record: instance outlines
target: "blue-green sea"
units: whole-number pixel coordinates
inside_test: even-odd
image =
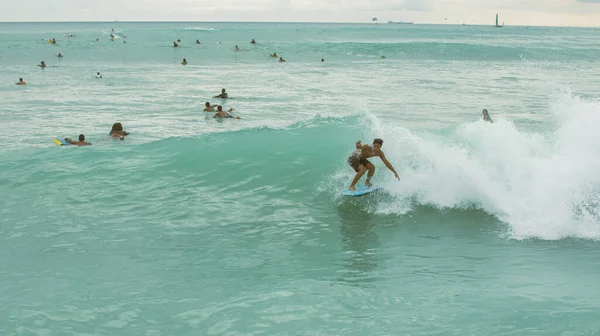
[[[105,23],[0,23],[0,262],[0,335],[600,335],[600,45],[598,28],[578,28],[363,24],[180,22],[174,23],[109,22]],[[399,174],[399,182],[378,158],[370,159],[377,168],[372,182],[384,190],[360,197],[341,197],[355,173],[346,161],[358,140],[369,143],[382,137],[384,154]],[[205,101],[231,109],[242,119],[217,119],[203,110]],[[57,146],[52,139],[76,138],[83,133],[92,146]],[[121,122],[130,134],[123,141],[107,136],[115,122]],[[481,109],[487,108],[494,123],[482,121]],[[230,99],[210,98],[226,88]],[[275,52],[287,62],[268,56]],[[22,77],[26,86],[14,85]]]

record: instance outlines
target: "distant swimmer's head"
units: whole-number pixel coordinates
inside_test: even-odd
[[[207,108],[210,107],[210,103],[208,102],[206,102],[205,105]]]
[[[373,147],[377,149],[380,149],[381,148],[383,144],[383,140],[379,138],[377,138],[373,140]]]
[[[224,88],[220,91],[223,93],[227,92],[226,91],[226,89]]]
[[[387,57],[383,56],[380,56],[380,59],[385,59]]]
[[[322,57],[321,62],[325,62],[323,58]]]
[[[492,121],[491,117],[490,117],[487,109],[483,109],[482,111],[483,119],[486,121],[490,121],[490,122]]]
[[[176,41],[180,43],[182,41],[179,39]]]
[[[114,123],[112,127],[111,132],[116,131],[120,132],[123,131],[123,125],[121,123],[117,122],[118,123]]]
[[[85,137],[84,134],[80,134],[79,137],[79,141],[85,141]]]

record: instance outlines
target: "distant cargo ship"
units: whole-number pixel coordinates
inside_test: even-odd
[[[390,20],[386,23],[391,24],[413,24],[413,22],[405,21],[393,22],[395,21]]]

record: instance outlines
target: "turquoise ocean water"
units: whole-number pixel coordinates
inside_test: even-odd
[[[116,23],[0,23],[0,208],[0,335],[595,335],[600,333],[600,208],[600,79],[598,29],[416,25],[228,23]],[[359,199],[338,196],[354,175],[346,160],[357,139],[369,144],[375,136],[384,138],[383,150],[400,175],[399,183],[377,158],[374,182],[385,190]],[[216,120],[202,110],[205,101],[235,108],[241,120]],[[90,147],[57,146],[51,140],[82,134],[94,144]],[[123,141],[106,139],[112,123],[120,121],[131,134]],[[488,108],[494,124],[481,121],[481,108]],[[210,99],[225,87],[232,100]],[[274,52],[286,59],[285,64],[267,56]],[[22,76],[28,86],[13,85]],[[43,60],[49,66],[43,70],[36,65]],[[114,27],[117,39],[107,38]],[[180,48],[171,47],[180,38]]]

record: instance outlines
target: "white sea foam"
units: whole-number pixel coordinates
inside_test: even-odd
[[[520,130],[510,121],[499,119],[493,124],[482,121],[468,123],[456,128],[450,136],[436,137],[417,136],[406,129],[383,125],[375,115],[367,113],[366,117],[370,125],[367,137],[380,137],[384,139],[383,149],[399,173],[402,183],[397,182],[389,172],[378,171],[387,189],[394,197],[394,201],[379,204],[375,211],[379,213],[406,213],[411,210],[411,202],[442,208],[478,207],[510,225],[510,237],[521,239],[533,237],[550,240],[571,237],[600,239],[600,131],[600,103],[566,95],[555,100],[549,109],[556,121],[555,127],[545,133],[527,132]],[[384,166],[376,163],[380,170],[387,170]]]

